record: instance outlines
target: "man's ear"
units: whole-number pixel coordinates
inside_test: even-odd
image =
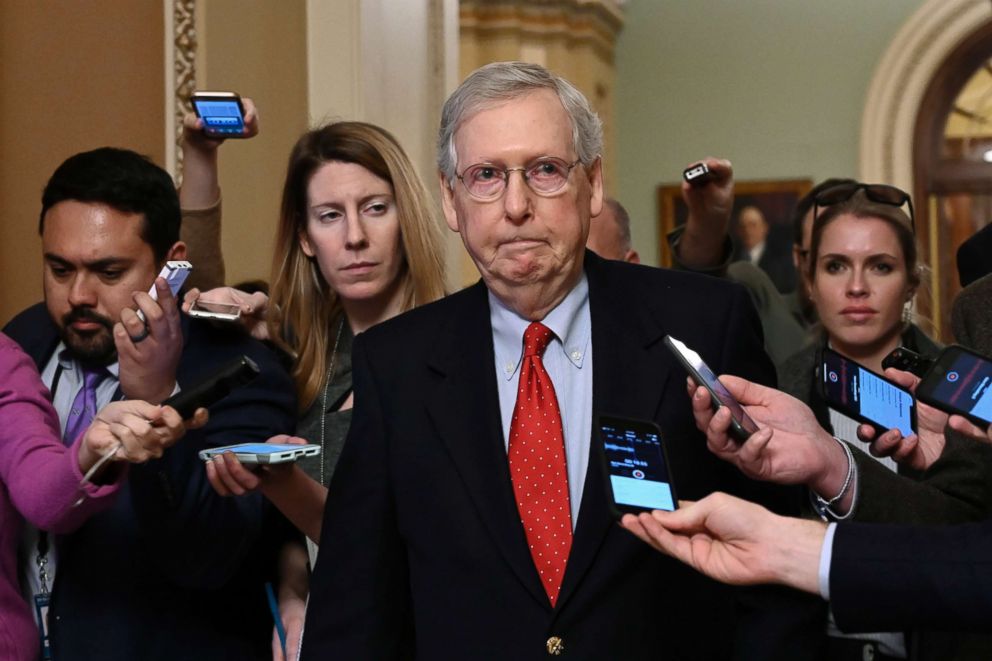
[[[168,251],[166,257],[166,261],[183,261],[187,259],[187,247],[185,243],[181,241],[177,241]]]
[[[604,191],[602,173],[602,157],[597,157],[593,164],[589,167],[587,175],[589,179],[591,192],[590,203],[590,217],[598,216],[603,211],[604,197]]]
[[[459,232],[459,228],[457,214],[455,210],[453,199],[454,192],[451,185],[444,173],[439,171],[438,177],[441,194],[442,209],[448,226],[452,231]]]

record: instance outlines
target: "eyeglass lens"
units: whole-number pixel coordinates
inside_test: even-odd
[[[565,186],[571,170],[574,165],[557,158],[544,158],[533,162],[522,168],[503,168],[490,164],[479,164],[467,167],[460,177],[470,194],[476,197],[484,199],[494,198],[500,195],[506,187],[510,172],[520,171],[527,185],[537,193],[548,194],[556,192]]]

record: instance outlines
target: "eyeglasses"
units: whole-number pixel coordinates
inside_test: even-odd
[[[556,193],[565,187],[572,169],[579,163],[579,159],[571,163],[555,157],[543,157],[535,160],[523,167],[513,168],[504,168],[493,164],[485,163],[468,166],[461,174],[456,176],[463,184],[471,197],[480,201],[491,201],[501,197],[507,186],[510,172],[519,171],[528,187],[536,194],[546,196]]]
[[[901,208],[904,204],[908,205],[911,228],[915,231],[915,223],[913,207],[910,195],[904,191],[893,186],[881,184],[847,183],[832,187],[820,192],[814,199],[814,220],[818,215],[818,208],[826,207],[845,202],[852,198],[858,191],[864,191],[865,196],[872,202],[889,205]]]

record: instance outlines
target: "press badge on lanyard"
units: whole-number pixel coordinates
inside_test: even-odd
[[[48,572],[48,536],[46,532],[39,530],[38,549],[36,560],[39,571],[40,590],[33,598],[36,614],[36,620],[39,624],[40,646],[40,658],[44,660],[51,660],[51,654],[48,616],[51,596],[48,586],[49,579]]]

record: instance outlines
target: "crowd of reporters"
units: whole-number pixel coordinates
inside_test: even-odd
[[[446,291],[441,216],[401,145],[380,126],[341,120],[307,131],[290,150],[269,281],[260,287],[225,287],[217,152],[222,143],[192,114],[184,126],[185,181],[177,193],[165,171],[129,150],[102,148],[69,157],[46,184],[39,224],[45,268],[45,301],[7,322],[0,340],[5,385],[0,394],[4,504],[3,658],[269,658],[442,655],[444,612],[425,614],[426,594],[458,588],[468,600],[488,600],[482,586],[518,579],[494,575],[471,584],[429,585],[443,550],[413,526],[433,527],[405,511],[409,500],[437,495],[413,492],[404,475],[430,450],[427,431],[396,461],[375,453],[398,452],[386,406],[418,408],[420,395],[394,396],[394,382],[428,390],[447,363],[382,368],[396,343],[433,348],[420,327],[446,333],[476,308]],[[984,521],[992,509],[992,439],[973,423],[918,402],[918,434],[872,428],[828,404],[817,385],[825,348],[913,390],[920,378],[881,365],[900,346],[932,360],[942,348],[913,317],[924,278],[910,196],[891,186],[834,178],[814,187],[793,212],[792,270],[769,260],[766,221],[758,216],[742,251],[731,236],[735,174],[728,160],[704,158],[711,180],[681,187],[689,219],[668,237],[679,275],[604,263],[582,245],[608,260],[636,263],[627,212],[617,200],[603,197],[598,154],[576,137],[585,121],[594,146],[598,122],[577,90],[541,67],[500,62],[473,74],[446,105],[439,144],[443,214],[483,273],[482,306],[528,321],[547,321],[559,349],[582,324],[581,310],[593,309],[591,345],[567,345],[575,368],[595,346],[598,366],[615,359],[612,339],[597,337],[599,294],[637,286],[705,291],[734,308],[721,329],[699,312],[710,347],[727,346],[724,366],[748,372],[720,377],[760,427],[744,444],[727,436],[731,416],[694,383],[648,411],[696,446],[678,460],[696,496],[730,488],[797,521],[719,493],[670,512],[625,517],[623,527],[719,581],[735,584],[781,583],[843,602],[842,611],[788,592],[725,592],[710,581],[700,584],[726,621],[755,628],[714,642],[686,632],[667,651],[673,658],[860,658],[980,659],[992,652],[992,639],[952,632],[981,629],[988,618],[866,617],[867,635],[848,596],[858,583],[835,577],[849,557],[830,545],[851,539],[844,526],[824,528],[814,521],[933,525]],[[546,621],[507,635],[473,606],[441,600],[471,630],[486,632],[478,656],[667,657],[650,635],[623,637],[619,630],[590,643],[581,631],[615,624],[620,601],[660,585],[659,577],[685,575],[613,525],[600,553],[586,552],[577,513],[593,521],[607,493],[573,453],[596,454],[595,444],[571,447],[570,380],[551,368],[564,413],[565,453],[572,489],[573,563],[618,564],[605,573],[569,578],[559,587],[535,590]],[[963,288],[953,307],[954,337],[980,354],[992,355],[992,283],[985,242],[987,230],[960,250]],[[500,253],[477,228],[502,222],[513,231],[500,242],[560,242],[571,250],[547,272],[568,282],[560,297],[517,293],[533,276],[496,268]],[[164,402],[236,355],[250,355],[263,369],[256,381],[184,423]],[[536,115],[546,96],[565,119],[518,135],[524,162],[489,161],[506,137],[481,122],[505,107]],[[251,440],[320,446],[319,457],[280,465],[245,465],[231,452],[201,463],[198,451]],[[490,545],[531,561],[520,529],[512,538],[465,543],[467,576]],[[181,300],[156,275],[165,261],[187,259],[195,266]],[[201,302],[237,307],[237,322],[207,321],[186,314]],[[584,295],[592,297],[560,333],[553,325],[558,304]],[[508,435],[512,405],[500,401],[483,423]],[[500,321],[484,325],[486,362],[500,356]],[[795,616],[776,620],[729,615],[723,604]],[[899,599],[939,612],[941,600],[902,589]],[[244,98],[244,138],[259,133],[258,109]],[[510,622],[526,613],[505,596],[492,599]],[[538,210],[571,222],[568,236],[544,224]],[[310,607],[311,573],[322,553],[326,559]],[[636,629],[667,613],[639,613],[626,621]],[[90,430],[69,434],[70,421],[82,410]],[[561,134],[571,159],[543,148]],[[887,577],[912,570],[897,552]],[[117,460],[89,480],[100,454]],[[480,166],[457,161],[463,151],[480,158]],[[480,521],[508,514],[476,508]],[[519,528],[525,507],[519,502],[510,517]],[[651,584],[613,590],[618,579]],[[496,221],[481,219],[495,205],[504,209]],[[464,504],[433,503],[463,516]],[[493,376],[482,370],[468,377],[474,385]],[[459,448],[438,455],[458,465]],[[587,405],[600,388],[589,378]]]

